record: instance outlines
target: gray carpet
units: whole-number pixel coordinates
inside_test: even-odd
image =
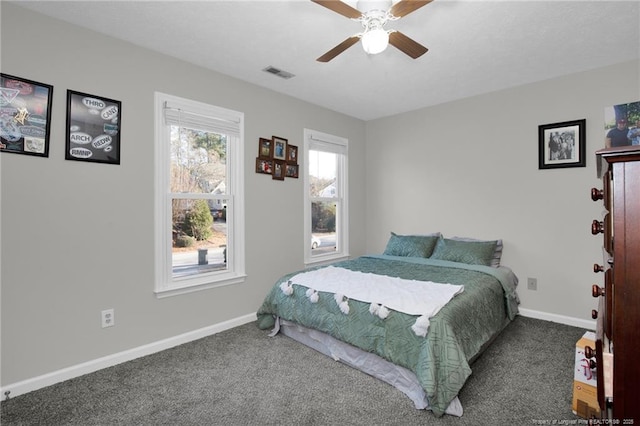
[[[437,418],[430,412],[416,409],[406,396],[391,386],[337,362],[284,336],[269,337],[254,322],[203,339],[3,401],[0,420],[2,425],[367,425],[528,425],[546,421],[575,425],[577,418],[571,409],[575,342],[585,333],[582,329],[518,316],[473,365],[473,373],[459,396],[465,411],[462,418],[447,416]]]

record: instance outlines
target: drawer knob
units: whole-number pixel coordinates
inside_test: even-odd
[[[595,352],[594,349],[589,346],[585,346],[584,350],[585,356],[585,357],[589,359],[594,357],[595,356]]]
[[[591,311],[591,315],[592,319],[597,319],[598,317],[598,311],[594,309],[594,310]]]
[[[591,227],[591,234],[596,235],[604,232],[604,222],[596,220],[593,220]]]
[[[603,190],[599,190],[596,188],[591,188],[591,199],[594,201],[602,200],[604,197],[604,192]]]
[[[593,268],[594,273],[603,272],[604,272],[604,266],[602,265],[595,264],[594,263]]]
[[[605,294],[605,289],[594,284],[592,287],[592,296],[596,298],[600,296],[604,296]]]

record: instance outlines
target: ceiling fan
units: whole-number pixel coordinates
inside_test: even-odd
[[[348,18],[360,22],[364,30],[348,38],[318,58],[318,62],[328,62],[347,49],[361,40],[364,50],[369,54],[376,54],[385,50],[389,43],[414,59],[426,53],[428,49],[397,30],[385,30],[384,27],[387,22],[399,19],[434,0],[402,0],[392,5],[392,0],[358,0],[357,9],[339,0],[310,0]]]

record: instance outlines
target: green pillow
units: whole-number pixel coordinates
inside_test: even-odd
[[[398,235],[392,232],[389,240],[383,254],[386,255],[413,257],[421,257],[426,258],[431,255],[439,237],[439,234],[423,235]]]
[[[497,241],[463,241],[443,238],[439,238],[431,258],[469,264],[491,266],[492,261]]]

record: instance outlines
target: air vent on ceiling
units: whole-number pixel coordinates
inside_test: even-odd
[[[262,70],[277,76],[285,79],[289,79],[295,76],[294,74],[281,70],[272,66],[267,67]]]

